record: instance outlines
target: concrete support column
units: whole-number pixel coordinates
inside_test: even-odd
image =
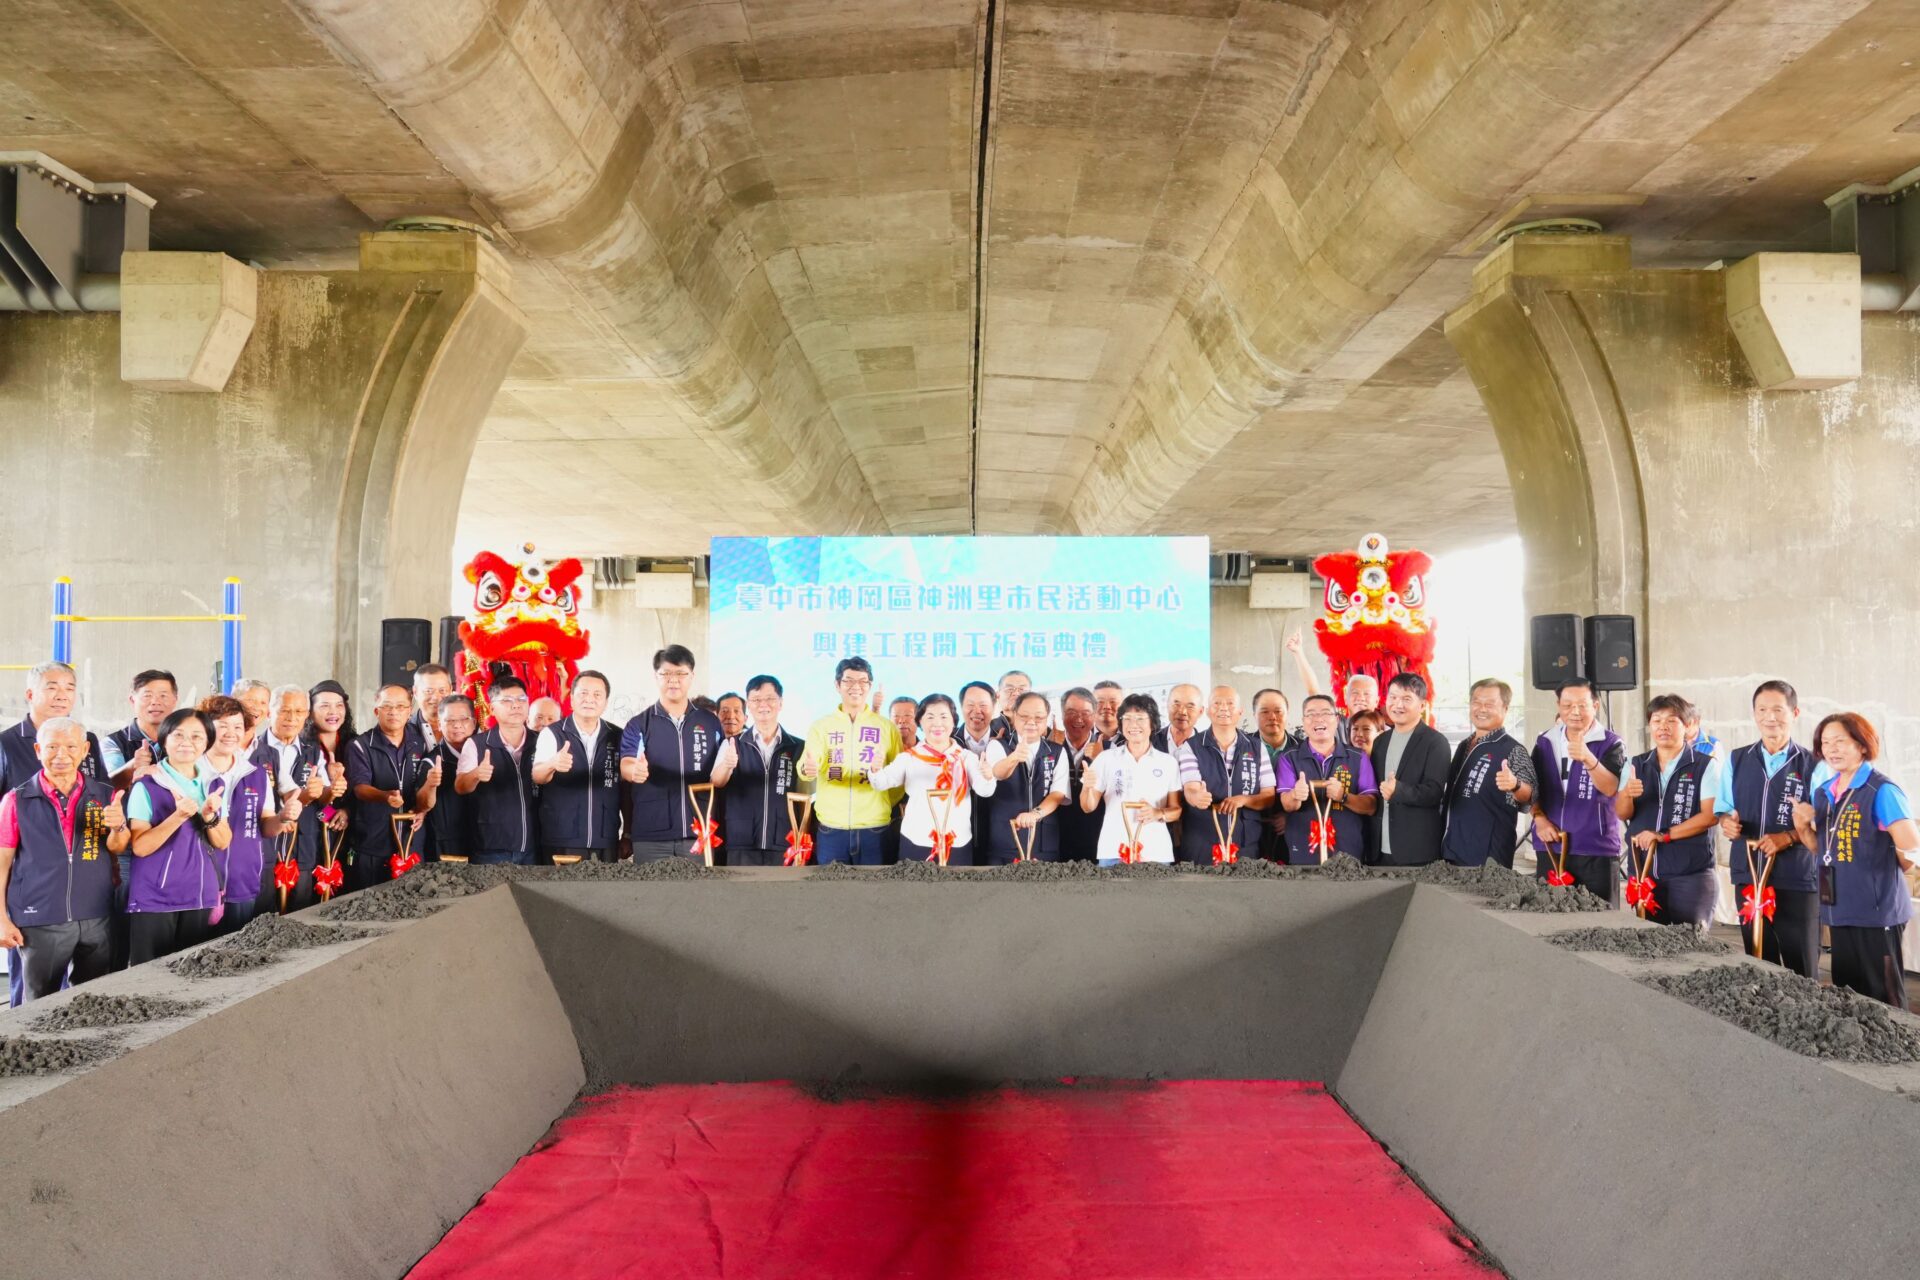
[[[247,673],[276,682],[336,676],[360,696],[377,680],[379,618],[439,615],[445,607],[455,514],[479,425],[526,330],[500,256],[471,235],[416,232],[363,235],[358,271],[258,273],[254,327],[222,391],[197,395],[168,394],[122,379],[122,316],[0,314],[0,472],[9,478],[0,534],[10,552],[12,604],[0,614],[0,662],[37,661],[49,647],[43,584],[61,572],[73,577],[80,614],[215,613],[221,579],[232,574],[247,582]],[[76,634],[85,717],[106,722],[122,714],[124,681],[143,666],[171,666],[186,692],[207,693],[220,644],[215,624],[82,624]],[[0,681],[0,708],[17,709],[20,694],[11,678]]]
[[[1640,622],[1642,689],[1615,699],[1616,726],[1637,743],[1644,695],[1672,690],[1699,703],[1712,731],[1744,741],[1752,735],[1748,701],[1757,681],[1775,675],[1794,682],[1810,718],[1844,706],[1866,711],[1883,730],[1890,768],[1908,778],[1920,764],[1920,674],[1914,662],[1920,602],[1904,584],[1920,552],[1912,479],[1920,470],[1920,320],[1901,315],[1862,316],[1862,374],[1857,382],[1820,391],[1759,389],[1728,324],[1725,271],[1632,269],[1624,237],[1519,237],[1495,252],[1476,271],[1474,296],[1448,317],[1446,329],[1484,398],[1507,461],[1525,551],[1527,612],[1630,613]],[[1547,695],[1529,696],[1529,723],[1550,722]]]

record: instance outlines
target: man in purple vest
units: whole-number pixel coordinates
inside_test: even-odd
[[[14,950],[13,965],[23,973],[23,987],[14,1004],[57,992],[70,967],[75,985],[111,971],[109,917],[112,906],[112,854],[127,850],[131,835],[117,795],[105,782],[82,776],[81,767],[90,754],[89,734],[77,721],[61,716],[40,724],[35,744],[41,768],[0,798],[0,946]]]
[[[1575,883],[1608,902],[1617,902],[1621,845],[1620,822],[1612,806],[1627,759],[1621,739],[1598,723],[1592,682],[1577,677],[1559,687],[1557,723],[1537,740],[1531,757],[1538,782],[1533,797],[1533,844],[1541,878],[1559,869],[1571,874]],[[1563,836],[1566,854],[1563,869],[1558,862]]]

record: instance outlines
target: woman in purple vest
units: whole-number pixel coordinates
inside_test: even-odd
[[[1712,838],[1716,806],[1712,758],[1688,745],[1687,724],[1691,707],[1685,698],[1670,694],[1654,697],[1647,706],[1647,727],[1654,748],[1633,758],[1615,799],[1615,813],[1628,824],[1632,872],[1653,879],[1654,904],[1645,918],[1661,924],[1687,924],[1703,930],[1710,924],[1717,895]]]
[[[1592,682],[1578,678],[1565,682],[1559,690],[1557,724],[1537,739],[1532,756],[1537,782],[1533,797],[1533,845],[1541,879],[1554,869],[1562,835],[1566,837],[1565,869],[1576,883],[1607,902],[1617,901],[1621,845],[1620,824],[1612,803],[1625,769],[1625,750],[1618,736],[1598,725]]]
[[[132,833],[133,866],[128,895],[129,929],[129,965],[142,963],[195,945],[211,935],[210,913],[219,901],[219,877],[212,853],[228,848],[232,835],[217,792],[224,789],[219,779],[203,783],[197,768],[214,735],[208,718],[196,709],[182,708],[167,717],[158,736],[164,756],[156,767],[136,781],[124,805]]]
[[[215,778],[222,782],[216,798],[233,834],[229,845],[213,855],[221,886],[224,909],[216,931],[223,934],[239,930],[262,909],[271,911],[278,902],[268,864],[275,859],[269,845],[282,829],[294,829],[300,813],[299,791],[291,792],[281,813],[268,762],[248,751],[248,732],[252,725],[252,714],[238,699],[215,694],[202,700],[198,709],[209,718],[214,730],[213,742],[199,763],[199,777],[210,789]]]
[[[1920,834],[1903,791],[1871,764],[1880,750],[1877,733],[1863,715],[1845,711],[1825,717],[1815,731],[1814,746],[1833,775],[1815,787],[1812,803],[1797,803],[1792,814],[1799,839],[1817,857],[1822,918],[1830,931],[1833,983],[1902,1009],[1907,1008],[1903,975],[1903,930],[1913,913],[1913,901],[1903,874],[1920,856]]]

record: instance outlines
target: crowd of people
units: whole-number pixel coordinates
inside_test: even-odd
[[[947,693],[885,701],[866,658],[844,658],[835,669],[837,707],[799,735],[782,724],[783,683],[764,673],[714,700],[694,696],[695,655],[673,644],[653,655],[654,700],[622,725],[604,719],[613,690],[605,674],[581,670],[563,707],[502,673],[487,688],[484,716],[438,664],[376,691],[371,729],[358,730],[349,693],[338,681],[271,687],[255,679],[186,707],[170,672],[145,670],[130,681],[131,721],[99,738],[77,720],[73,669],[47,662],[28,673],[28,717],[0,735],[0,944],[12,950],[13,1003],[182,949],[253,919],[380,883],[433,859],[522,864],[690,857],[738,867],[922,859],[943,866],[1003,865],[1019,859],[1215,863],[1255,857],[1301,865],[1344,854],[1378,866],[1513,864],[1528,843],[1540,877],[1585,889],[1658,922],[1706,927],[1717,897],[1715,832],[1723,836],[1751,950],[1812,978],[1827,927],[1835,982],[1904,1008],[1901,933],[1913,909],[1904,874],[1920,855],[1920,834],[1903,791],[1873,766],[1880,747],[1872,724],[1851,711],[1822,718],[1809,748],[1794,740],[1799,698],[1786,681],[1766,680],[1751,700],[1758,741],[1726,753],[1701,733],[1695,708],[1672,694],[1647,704],[1648,750],[1629,758],[1584,679],[1560,687],[1555,722],[1528,747],[1506,730],[1513,690],[1494,678],[1471,685],[1471,733],[1455,746],[1429,724],[1429,689],[1418,674],[1349,681],[1342,708],[1309,680],[1297,727],[1281,690],[1259,690],[1246,728],[1237,690],[1177,684],[1160,700],[1107,679],[1048,697],[1018,670]]]

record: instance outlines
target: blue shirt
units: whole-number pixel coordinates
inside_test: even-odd
[[[1733,768],[1723,767],[1717,771],[1712,796],[1716,803],[1716,813],[1723,816],[1737,811],[1734,795]],[[1756,743],[1757,753],[1763,765],[1765,779],[1770,780],[1783,767],[1794,745],[1790,738],[1779,752],[1768,752],[1762,743]],[[1822,764],[1816,768],[1815,775],[1816,783],[1819,776],[1819,770],[1826,767]]]
[[[1913,817],[1909,803],[1900,788],[1890,780],[1876,792],[1873,816],[1876,826],[1885,831],[1895,823]],[[1832,782],[1836,776],[1831,768],[1823,761],[1816,765],[1809,789],[1817,789]],[[1863,762],[1847,785],[1841,788],[1842,793],[1865,783],[1873,768],[1872,762]],[[1837,800],[1838,796],[1832,794],[1830,788],[1830,798]]]

